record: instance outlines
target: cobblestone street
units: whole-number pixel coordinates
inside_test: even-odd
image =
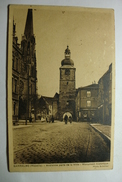
[[[31,125],[28,125],[22,128],[18,127],[13,128],[13,132],[14,158],[14,163],[17,164],[26,164],[49,163],[55,163],[84,162],[88,162],[109,161],[110,159],[110,148],[100,135],[87,123],[86,122],[80,123],[73,122],[72,124],[69,123],[66,125],[62,122],[55,121],[55,123],[38,122]]]

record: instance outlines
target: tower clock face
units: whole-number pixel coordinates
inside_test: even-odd
[[[70,69],[65,69],[65,75],[70,75]]]

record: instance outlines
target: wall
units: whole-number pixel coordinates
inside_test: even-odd
[[[92,85],[84,87],[82,87],[78,89],[77,88],[76,104],[76,115],[77,121],[82,121],[86,120],[87,121],[91,121],[96,122],[97,116],[96,110],[97,108],[97,104],[98,88],[98,84],[92,84]]]

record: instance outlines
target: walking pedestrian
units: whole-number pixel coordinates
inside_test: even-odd
[[[69,116],[69,122],[72,123],[72,118],[73,117]]]
[[[52,120],[51,118],[52,122],[53,124],[54,122],[54,118],[52,114]]]
[[[65,124],[67,124],[68,117],[69,116],[65,115],[64,120],[65,120]]]

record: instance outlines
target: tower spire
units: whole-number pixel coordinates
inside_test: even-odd
[[[16,34],[16,23],[14,23],[14,18],[13,21],[13,34],[14,38]]]
[[[31,37],[33,34],[33,18],[32,9],[28,9],[28,12],[26,22],[24,34],[26,37],[27,38]]]
[[[65,51],[65,59],[70,59],[70,56],[71,54],[68,44],[67,47]]]

